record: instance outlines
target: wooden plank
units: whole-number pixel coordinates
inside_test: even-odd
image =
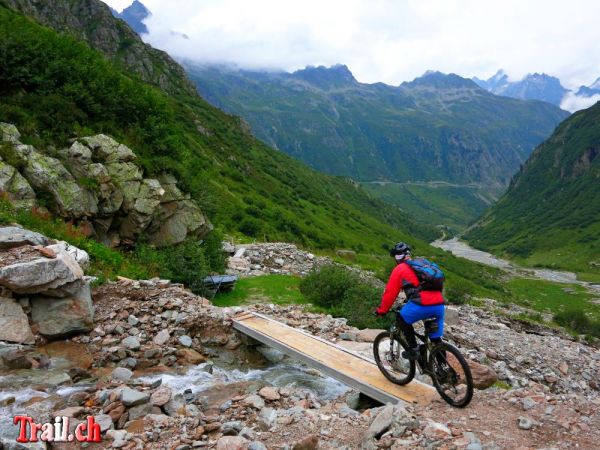
[[[402,401],[411,403],[428,404],[438,396],[434,388],[418,381],[414,381],[405,386],[399,386],[392,383],[383,376],[373,361],[334,344],[300,330],[293,328],[262,315],[254,313],[249,314],[245,313],[234,318],[234,328],[265,344],[273,347],[316,368],[346,384],[383,403],[397,403]]]

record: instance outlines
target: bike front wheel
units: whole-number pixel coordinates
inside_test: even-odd
[[[466,360],[457,348],[447,342],[443,342],[434,346],[430,354],[429,361],[430,374],[434,385],[438,392],[444,400],[452,406],[462,408],[467,406],[472,399],[474,387],[471,371]]]
[[[410,382],[414,378],[416,365],[414,360],[407,359],[402,357],[402,352],[407,349],[406,344],[400,340],[395,333],[387,332],[381,332],[375,339],[373,345],[374,358],[377,365],[386,378],[392,382],[399,385],[404,385]]]

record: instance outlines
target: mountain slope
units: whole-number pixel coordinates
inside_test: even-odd
[[[410,239],[413,232],[426,240],[435,236],[434,230],[415,226],[405,215],[374,199],[349,180],[321,175],[286,155],[269,148],[252,136],[239,118],[226,115],[196,96],[172,97],[132,76],[124,74],[97,52],[67,36],[62,36],[0,6],[0,56],[3,69],[0,76],[0,121],[15,123],[25,136],[37,136],[33,141],[37,148],[52,153],[51,145],[61,149],[74,134],[107,133],[129,145],[135,151],[149,176],[168,172],[176,175],[180,185],[211,214],[217,224],[226,230],[264,239],[293,241],[308,246],[325,248],[346,247],[379,251],[384,243],[398,239]],[[121,23],[109,15],[109,21]]]
[[[413,82],[394,87],[379,83],[369,85],[357,82],[345,66],[309,68],[291,74],[242,71],[210,66],[201,66],[185,63],[186,69],[204,97],[216,105],[245,118],[260,139],[322,171],[337,175],[347,175],[361,181],[444,181],[458,183],[483,183],[497,187],[506,186],[512,175],[534,147],[542,141],[567,114],[553,106],[535,102],[522,102],[489,94],[470,81],[457,76],[429,73]]]
[[[487,80],[473,79],[479,86],[497,95],[526,100],[538,100],[547,102],[555,105],[560,106],[564,96],[570,91],[564,88],[558,78],[542,73],[528,74],[520,80],[515,82],[509,81],[508,76],[503,70],[499,70],[496,74]]]
[[[17,11],[21,12],[42,24],[87,42],[90,46],[99,50],[120,67],[137,75],[142,79],[155,85],[171,94],[184,95],[196,95],[196,89],[187,79],[183,70],[169,55],[142,42],[139,37],[124,21],[115,20],[109,6],[98,0],[54,0],[50,2],[31,0],[1,0],[0,2]]]
[[[521,258],[530,263],[555,267],[587,273],[590,278],[600,279],[600,103],[586,110],[576,113],[558,127],[552,137],[538,147],[514,179],[504,197],[484,215],[479,224],[467,234],[468,240],[475,246]]]

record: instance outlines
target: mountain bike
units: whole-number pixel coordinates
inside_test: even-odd
[[[402,352],[409,349],[404,333],[393,324],[388,331],[380,333],[374,340],[373,348],[376,364],[387,379],[396,384],[403,385],[408,383],[414,378],[417,366],[420,373],[430,376],[436,389],[442,398],[449,404],[455,407],[464,408],[469,404],[472,398],[474,386],[471,371],[465,358],[456,347],[446,342],[432,343],[427,335],[437,330],[438,326],[434,319],[425,319],[423,322],[425,330],[424,334],[414,333],[423,342],[419,347],[419,357],[415,360],[402,357]]]

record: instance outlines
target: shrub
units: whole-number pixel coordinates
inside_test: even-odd
[[[378,306],[381,298],[381,290],[368,283],[360,280],[358,276],[343,267],[335,265],[326,265],[313,269],[300,283],[300,290],[307,300],[317,306],[323,307],[334,316],[347,318],[349,324],[360,328],[382,328],[387,321],[374,317],[371,312],[374,307]]]
[[[315,305],[326,308],[330,308],[338,306],[349,289],[358,285],[359,281],[357,276],[341,266],[333,265],[325,265],[314,269],[300,282],[300,289],[309,301]]]
[[[582,334],[590,335],[596,337],[600,337],[600,321],[592,319],[586,315],[584,311],[576,309],[568,309],[554,315],[554,321],[560,325]]]

